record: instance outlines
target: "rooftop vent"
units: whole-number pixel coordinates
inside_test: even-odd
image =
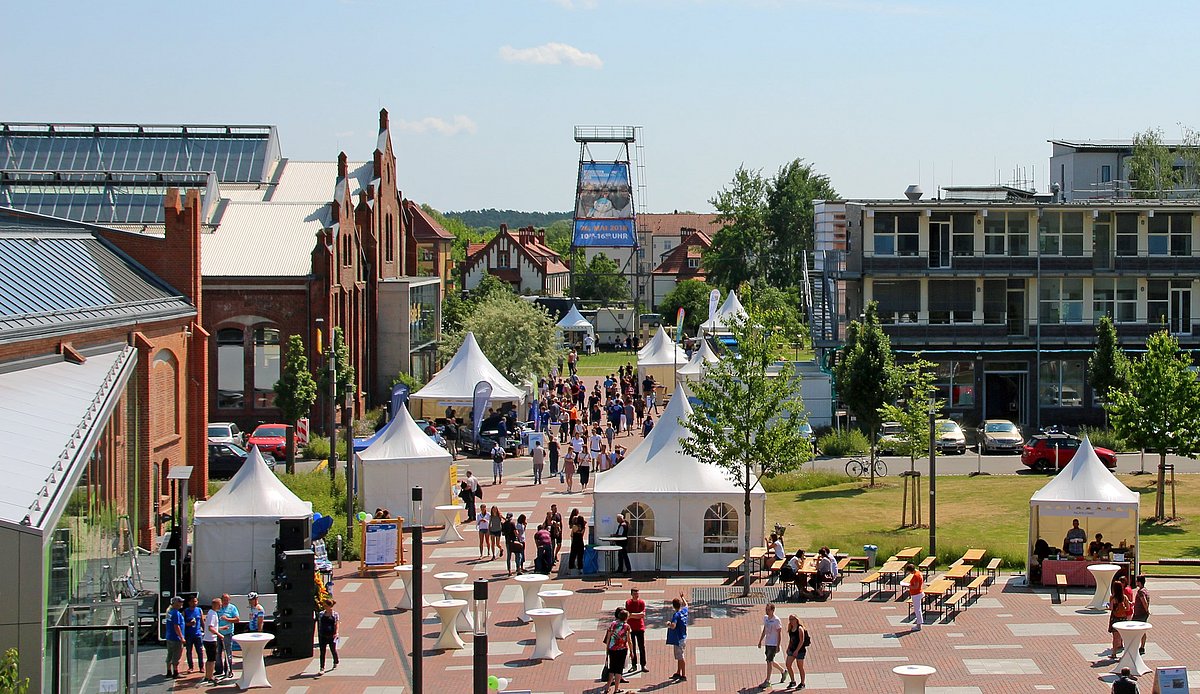
[[[914,184],[908,186],[904,192],[904,194],[909,201],[916,202],[922,197],[923,191],[919,184]]]

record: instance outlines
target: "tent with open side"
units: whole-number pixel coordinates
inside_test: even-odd
[[[555,325],[563,334],[576,333],[594,334],[594,327],[581,313],[575,304],[572,304],[568,313]]]
[[[196,502],[194,516],[193,586],[203,603],[223,593],[274,592],[271,581],[275,565],[274,544],[279,537],[279,521],[283,519],[302,519],[312,517],[312,503],[302,500],[289,490],[267,466],[257,448],[252,446],[246,460],[233,478],[208,500]]]
[[[660,328],[660,333],[648,344],[646,349],[639,353],[637,367],[639,384],[649,375],[654,376],[655,382],[669,391],[673,391],[676,384],[676,370],[688,362],[686,352],[682,349]]]
[[[492,387],[489,407],[506,402],[516,403],[519,412],[525,393],[512,383],[494,367],[481,350],[473,333],[468,332],[462,344],[454,356],[425,386],[409,397],[416,416],[430,419],[443,416],[446,406],[452,406],[464,414],[472,407],[476,385],[481,381],[488,381]]]
[[[1027,549],[1027,566],[1032,566],[1034,545],[1038,538],[1043,538],[1051,547],[1059,545],[1072,525],[1072,519],[1079,519],[1081,527],[1089,539],[1099,532],[1116,547],[1123,539],[1132,548],[1137,548],[1140,524],[1139,495],[1125,486],[1107,469],[1097,456],[1089,439],[1085,437],[1071,461],[1041,489],[1032,495],[1030,502],[1030,522]]]
[[[700,335],[728,333],[727,321],[735,319],[744,319],[748,316],[735,291],[731,289],[724,302],[711,317],[700,325]]]
[[[662,548],[662,570],[667,571],[720,571],[744,551],[744,491],[717,465],[697,459],[681,451],[680,441],[691,435],[682,422],[693,412],[682,384],[677,390],[650,435],[613,469],[598,474],[593,499],[593,524],[599,537],[610,536],[616,528],[616,516],[623,513],[630,524],[630,560],[634,571],[651,570],[654,565],[653,544],[641,538],[649,536],[669,537],[673,540]],[[757,481],[751,493],[750,541],[756,545],[764,535],[764,513],[766,493]]]
[[[693,355],[690,361],[677,370],[677,375],[681,381],[697,381],[701,380],[709,365],[717,363],[719,359],[707,340],[702,340],[702,346]]]
[[[377,508],[391,509],[394,516],[409,518],[412,486],[421,486],[424,492],[421,523],[427,525],[439,523],[434,506],[457,503],[450,477],[453,461],[450,454],[422,431],[406,408],[401,407],[396,415],[381,432],[379,436],[369,447],[355,455],[360,493],[364,508],[369,512]]]

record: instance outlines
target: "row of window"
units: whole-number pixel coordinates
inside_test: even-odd
[[[732,505],[719,503],[708,506],[703,517],[703,553],[735,553],[739,552],[738,527],[738,514]],[[624,509],[623,514],[627,522],[629,542],[626,547],[630,553],[653,553],[654,544],[645,539],[656,535],[653,509],[644,504],[635,502]]]
[[[217,331],[217,408],[222,409],[242,409],[246,407],[247,393],[247,363],[251,364],[252,392],[249,396],[255,409],[273,407],[275,394],[274,387],[280,376],[281,348],[279,329],[267,326],[260,326],[248,331],[238,328],[224,328]]]
[[[1040,366],[1040,381],[1039,404],[1044,407],[1078,407],[1083,405],[1082,395],[1086,373],[1086,362],[1082,360],[1043,360]],[[976,403],[976,370],[974,361],[949,361],[937,363],[934,368],[937,398],[946,402],[949,408],[973,408]],[[1026,368],[1024,362],[1010,365],[1018,370]],[[993,364],[988,368],[996,369],[997,365]]]

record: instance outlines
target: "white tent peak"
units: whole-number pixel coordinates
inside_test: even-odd
[[[678,366],[688,363],[687,354],[660,328],[660,333],[644,348],[639,352],[638,359],[639,367],[655,365],[667,365]],[[639,377],[645,377],[641,373]]]
[[[699,376],[703,374],[708,365],[719,362],[719,358],[711,348],[707,340],[703,340],[701,348],[696,351],[688,363],[679,368],[677,373],[682,376]]]
[[[426,385],[410,397],[417,399],[470,399],[477,384],[481,381],[487,381],[493,386],[491,400],[521,400],[524,394],[496,369],[484,354],[472,332],[467,332],[462,344],[453,357]]]
[[[594,326],[582,315],[575,304],[572,304],[568,313],[555,325],[560,329],[567,331],[592,331]]]
[[[252,446],[244,463],[235,475],[215,494],[205,502],[198,504],[195,513],[196,518],[223,518],[256,517],[287,518],[304,517],[311,514],[311,503],[302,500],[289,490],[268,467],[256,446]]]
[[[660,325],[652,339],[638,351],[638,360],[641,361],[645,356],[653,353],[662,348],[662,344],[673,343],[673,342],[663,326]]]
[[[731,320],[748,318],[748,315],[737,296],[736,291],[731,289],[725,300],[712,316],[702,324],[701,328],[708,332],[727,329],[727,325]]]
[[[1126,487],[1105,467],[1096,454],[1089,439],[1085,436],[1072,460],[1051,480],[1031,497],[1031,502],[1066,502],[1079,501],[1109,503],[1138,503],[1139,495]]]
[[[423,458],[440,458],[449,463],[451,456],[447,451],[433,441],[416,423],[406,407],[401,407],[399,412],[387,425],[379,437],[357,455],[361,460],[402,462],[406,459]]]

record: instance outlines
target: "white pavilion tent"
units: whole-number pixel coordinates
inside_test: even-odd
[[[572,304],[568,313],[555,325],[562,333],[584,333],[594,335],[594,326],[581,314],[576,305]]]
[[[685,351],[681,348],[660,328],[660,332],[647,346],[651,351],[642,350],[639,354],[637,366],[639,384],[649,375],[654,376],[655,382],[670,391],[674,390],[676,383],[676,370],[689,362]]]
[[[645,344],[637,353],[639,361],[647,355],[651,354],[660,349],[664,344],[673,343],[673,341],[663,326],[659,326],[657,331],[650,341]]]
[[[406,408],[401,409],[371,445],[356,455],[360,497],[367,512],[377,508],[385,508],[392,511],[392,515],[409,519],[411,503],[411,490],[415,485],[423,488],[422,518],[416,519],[426,526],[440,522],[436,517],[435,506],[456,503],[451,477],[454,465],[451,455],[422,431]]]
[[[700,326],[700,334],[715,334],[728,332],[727,324],[728,320],[744,319],[748,316],[735,291],[731,289],[725,300],[713,315]]]
[[[616,528],[616,515],[624,513],[636,532],[639,526],[632,521],[641,518],[641,536],[662,536],[673,539],[662,548],[662,570],[667,571],[712,571],[724,569],[730,561],[744,552],[744,491],[727,477],[723,469],[712,463],[701,461],[683,452],[679,442],[690,435],[682,422],[692,411],[682,384],[677,390],[650,435],[613,469],[598,474],[593,499],[593,525],[598,536],[609,536]],[[766,493],[757,481],[751,493],[751,542],[755,545],[764,535],[764,514]],[[636,540],[629,542],[631,565],[635,571],[653,569],[654,559],[652,543]]]
[[[519,409],[525,393],[512,383],[496,369],[482,352],[473,333],[468,332],[462,344],[452,359],[422,388],[410,397],[415,416],[430,418],[443,416],[446,406],[452,406],[464,413],[472,407],[476,385],[481,381],[488,381],[493,386],[489,405],[510,402],[516,403]]]
[[[1030,501],[1030,522],[1027,549],[1027,567],[1032,563],[1034,544],[1039,537],[1045,539],[1050,546],[1058,546],[1072,525],[1072,520],[1077,519],[1090,540],[1098,531],[1116,547],[1124,539],[1130,547],[1137,548],[1140,526],[1139,495],[1125,486],[1107,469],[1097,456],[1089,439],[1085,437],[1071,461],[1041,489],[1033,494]]]
[[[274,543],[279,538],[279,520],[309,518],[312,514],[312,503],[302,500],[289,490],[267,466],[256,446],[251,448],[247,459],[232,479],[207,501],[196,502],[194,516],[193,585],[203,603],[223,593],[244,594],[253,591],[273,594],[272,575],[275,565]]]
[[[701,380],[709,365],[717,363],[720,359],[711,348],[707,340],[702,340],[702,346],[693,355],[690,361],[677,370],[677,374],[680,380],[685,382]]]

